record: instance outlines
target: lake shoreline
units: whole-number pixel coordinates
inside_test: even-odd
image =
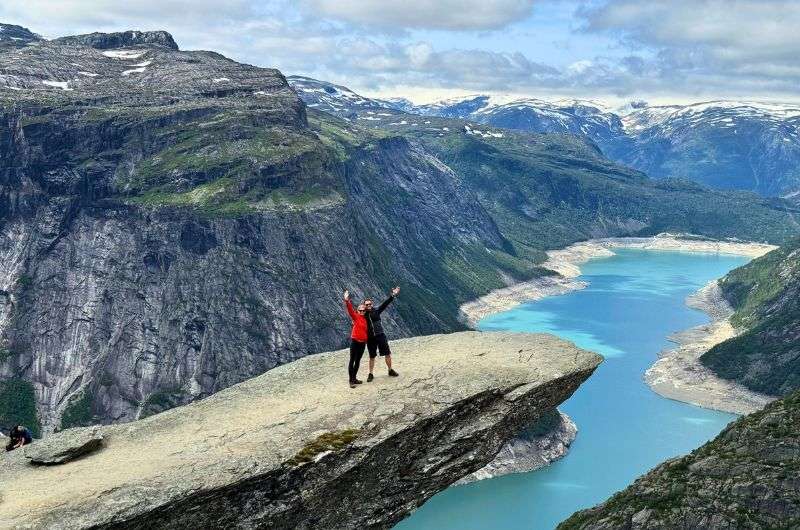
[[[708,323],[675,333],[667,338],[676,344],[675,348],[666,349],[659,353],[659,359],[645,372],[644,379],[653,391],[668,399],[674,399],[702,407],[742,415],[757,411],[776,398],[749,390],[741,384],[721,378],[700,362],[700,356],[717,344],[736,336],[737,332],[731,323],[730,318],[734,311],[723,297],[717,281],[716,279],[686,298],[686,306],[705,312],[712,320]]]
[[[577,435],[577,427],[573,420],[563,412],[556,410],[558,417],[556,425],[543,432],[534,433],[525,432],[505,444],[491,462],[482,468],[464,477],[455,483],[456,486],[515,473],[523,473],[533,471],[549,465],[565,456],[568,452]]]
[[[720,378],[700,363],[699,357],[715,345],[734,336],[736,332],[728,319],[733,311],[721,295],[715,280],[687,298],[686,304],[709,315],[710,323],[677,332],[668,337],[678,347],[663,350],[643,378],[653,391],[664,397],[710,409],[745,415],[761,408],[774,398],[753,392],[739,384]],[[721,241],[665,233],[650,237],[624,237],[595,239],[573,244],[563,249],[547,251],[548,258],[541,266],[552,270],[555,274],[495,290],[460,307],[462,320],[472,328],[487,315],[512,309],[520,304],[585,288],[589,284],[576,279],[581,273],[581,265],[594,258],[613,256],[615,249],[634,249],[739,255],[756,258],[778,247],[766,244],[738,241]]]
[[[576,279],[581,273],[580,266],[593,258],[614,256],[613,249],[622,248],[669,251],[711,253],[739,255],[756,258],[778,247],[771,245],[737,241],[719,241],[664,233],[651,237],[625,237],[596,239],[575,243],[563,249],[547,251],[548,258],[541,266],[554,272],[555,274],[513,284],[506,287],[494,290],[474,300],[465,303],[460,306],[460,319],[473,329],[480,320],[492,314],[508,310],[524,303],[585,288],[587,283]]]

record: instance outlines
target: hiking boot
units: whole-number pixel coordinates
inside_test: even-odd
[[[392,377],[396,377],[400,375],[393,369],[389,369],[388,374],[388,375]]]
[[[363,381],[356,379],[353,381],[353,385],[354,384],[358,385],[363,383]]]
[[[350,382],[349,385],[351,389],[354,388],[356,388],[356,384],[352,382]]]
[[[374,379],[374,377],[372,373],[369,373],[368,375],[367,382],[372,382]]]

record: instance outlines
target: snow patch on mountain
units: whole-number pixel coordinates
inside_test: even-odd
[[[69,82],[65,81],[61,81],[43,80],[42,83],[47,86],[55,88],[59,88],[65,91],[74,90],[68,86]]]
[[[141,57],[147,53],[146,51],[122,50],[111,50],[102,52],[103,55],[107,57],[126,60],[130,60],[137,59]]]

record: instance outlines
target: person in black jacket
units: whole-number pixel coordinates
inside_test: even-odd
[[[10,430],[9,435],[10,441],[6,446],[6,451],[11,451],[28,444],[32,443],[32,436],[30,430],[21,425],[16,425]]]
[[[400,287],[394,287],[391,291],[390,296],[376,308],[373,307],[373,301],[370,297],[364,300],[366,310],[365,315],[367,323],[368,336],[367,347],[369,354],[369,371],[367,382],[371,382],[374,378],[373,374],[375,359],[379,353],[385,360],[388,370],[388,375],[392,377],[396,377],[400,375],[393,369],[392,364],[391,353],[388,341],[383,329],[381,319],[381,314],[394,300],[398,295],[400,291]]]

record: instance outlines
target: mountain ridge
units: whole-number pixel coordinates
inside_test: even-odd
[[[800,522],[800,491],[796,478],[800,469],[800,393],[796,392],[769,404],[762,410],[735,420],[714,439],[687,455],[664,462],[600,505],[577,512],[558,526],[558,530],[609,530],[622,528],[632,530],[667,530],[677,528],[738,528],[742,529],[795,528]]]
[[[800,162],[800,105],[723,100],[677,105],[649,105],[644,102],[635,102],[617,110],[600,102],[588,100],[547,100],[517,96],[494,96],[478,94],[453,98],[422,105],[397,104],[379,100],[369,100],[371,104],[418,115],[457,118],[497,127],[543,133],[569,133],[586,137],[599,146],[605,155],[618,162],[642,171],[655,178],[687,178],[721,189],[735,189],[755,191],[765,196],[790,196],[800,191],[800,172],[796,169]],[[303,97],[302,87],[296,87]]]

